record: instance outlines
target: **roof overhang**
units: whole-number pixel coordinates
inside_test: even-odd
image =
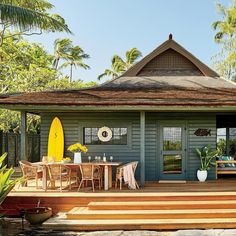
[[[144,111],[151,112],[236,112],[236,106],[180,106],[64,106],[52,105],[48,106],[42,105],[0,105],[0,109],[7,109],[17,111],[25,111],[34,113],[38,114],[44,112],[91,112],[95,111],[104,112],[113,112],[117,111],[134,112]]]

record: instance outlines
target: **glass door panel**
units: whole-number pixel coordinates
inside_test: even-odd
[[[180,155],[163,155],[163,173],[166,174],[178,174],[182,173],[182,156]]]
[[[182,148],[182,128],[180,127],[163,127],[163,150],[167,151],[176,150],[181,150]]]

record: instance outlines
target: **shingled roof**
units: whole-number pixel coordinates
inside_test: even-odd
[[[236,84],[219,77],[219,75],[208,67],[177,43],[170,37],[169,39],[118,78],[114,79],[96,87],[76,90],[48,91],[42,92],[13,94],[11,95],[2,95],[0,98],[0,106],[13,105],[15,106],[20,105],[39,105],[76,106],[95,106],[99,107],[112,106],[122,106],[143,107],[154,106],[158,107],[163,106],[171,107],[182,106],[236,106]]]

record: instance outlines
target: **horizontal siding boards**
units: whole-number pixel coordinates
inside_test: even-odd
[[[94,156],[98,155],[102,156],[105,151],[107,156],[113,155],[115,161],[120,161],[124,163],[140,160],[140,114],[131,112],[121,112],[91,113],[85,112],[87,113],[42,113],[41,138],[41,156],[47,154],[47,142],[50,124],[53,118],[57,115],[61,120],[64,128],[65,136],[65,149],[71,144],[77,142],[82,142],[82,128],[91,126],[96,127],[106,126],[111,127],[128,126],[128,145],[124,147],[119,145],[113,146],[106,145],[96,146],[90,145],[88,154],[81,156],[85,160],[88,155]],[[153,181],[158,180],[158,161],[160,157],[158,152],[159,146],[158,125],[160,121],[184,121],[187,125],[187,153],[186,157],[187,161],[187,180],[196,180],[196,172],[199,166],[199,159],[196,154],[195,147],[202,147],[207,144],[211,144],[214,149],[216,142],[216,122],[214,114],[196,113],[162,113],[146,112],[145,143],[145,179]],[[211,129],[211,136],[205,137],[198,137],[193,134],[199,128],[204,128]],[[209,179],[215,178],[214,169],[209,174]],[[138,179],[140,175],[140,161],[136,173]],[[65,156],[69,156],[72,157],[72,154],[65,150]]]
[[[157,178],[157,144],[157,128],[155,120],[149,118],[148,113],[146,116],[145,139],[145,176],[146,180],[151,181],[155,181]]]
[[[160,138],[159,135],[159,130],[157,130],[158,124],[163,121],[168,123],[168,121],[172,122],[174,121],[186,123],[186,136],[186,147],[187,151],[186,158],[186,176],[187,180],[197,180],[196,174],[198,167],[199,169],[200,164],[198,156],[196,154],[195,148],[198,147],[200,148],[208,144],[212,145],[213,150],[216,146],[216,118],[215,114],[195,113],[157,113],[151,112],[146,114],[147,123],[146,126],[146,165],[146,172],[148,171],[147,177],[153,180],[157,180],[159,168],[158,163],[159,163],[160,155],[158,151]],[[211,136],[205,137],[199,137],[193,134],[198,128],[202,128],[211,129]],[[209,173],[208,179],[215,179],[215,168],[213,168]]]
[[[122,163],[126,163],[132,161],[139,161],[140,159],[140,130],[139,113],[45,113],[41,114],[42,119],[41,132],[41,154],[46,156],[47,152],[47,143],[49,130],[52,119],[57,115],[60,119],[63,126],[65,137],[65,149],[71,144],[78,142],[83,142],[83,127],[100,127],[104,126],[113,127],[128,127],[128,146],[120,145],[88,145],[89,150],[87,154],[82,154],[82,158],[85,162],[87,160],[87,156],[91,155],[93,159],[95,155],[102,157],[104,152],[108,157],[112,155],[115,161],[121,161]],[[140,161],[136,174],[139,179],[140,174]],[[66,150],[64,155],[72,157],[74,155]]]
[[[205,117],[201,120],[189,120],[188,123],[188,145],[187,154],[188,152],[187,159],[188,157],[187,164],[188,162],[187,176],[189,180],[195,180],[197,179],[196,174],[198,169],[200,165],[200,161],[198,156],[197,156],[195,148],[201,148],[208,144],[210,144],[213,149],[216,148],[216,119],[214,116],[209,119],[205,120]],[[193,133],[199,128],[211,129],[211,136],[197,136]],[[208,175],[208,179],[215,179],[215,169],[214,167],[209,171]]]

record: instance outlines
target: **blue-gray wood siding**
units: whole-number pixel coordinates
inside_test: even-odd
[[[91,113],[66,113],[60,112],[62,113],[41,113],[41,156],[42,156],[47,154],[47,143],[49,130],[52,119],[57,116],[61,119],[65,135],[65,156],[69,156],[72,157],[72,154],[66,150],[70,144],[83,141],[83,127],[99,127],[103,126],[114,127],[128,127],[128,146],[112,145],[88,145],[89,152],[81,157],[86,161],[86,157],[90,154],[93,158],[96,155],[103,156],[104,151],[107,156],[113,155],[115,161],[120,161],[124,163],[132,161],[140,161],[140,113],[127,112]],[[145,141],[145,179],[154,181],[158,180],[159,170],[158,161],[160,157],[159,142],[159,132],[158,127],[160,122],[177,121],[181,121],[185,124],[186,130],[186,180],[195,180],[197,170],[200,164],[195,149],[196,147],[201,148],[207,144],[211,144],[212,148],[215,148],[216,142],[216,117],[214,114],[196,113],[162,113],[146,112],[146,118]],[[203,137],[194,135],[194,132],[199,128],[204,128],[211,129],[211,136]],[[215,179],[215,171],[213,167],[209,174],[209,179]],[[136,172],[138,179],[140,175],[140,164]]]
[[[69,145],[78,142],[83,142],[83,127],[100,127],[104,126],[113,127],[128,127],[128,145],[87,145],[89,150],[87,154],[82,154],[83,161],[86,161],[86,156],[91,155],[94,159],[94,156],[103,156],[103,153],[106,153],[106,157],[112,155],[115,161],[120,161],[124,163],[132,161],[140,161],[140,134],[139,113],[45,113],[41,115],[42,124],[41,122],[41,155],[47,155],[47,142],[50,125],[52,120],[55,116],[59,117],[62,123],[64,131],[65,137],[65,156],[74,156],[66,150]],[[140,175],[139,171],[140,167],[139,164],[136,175],[138,179]]]

